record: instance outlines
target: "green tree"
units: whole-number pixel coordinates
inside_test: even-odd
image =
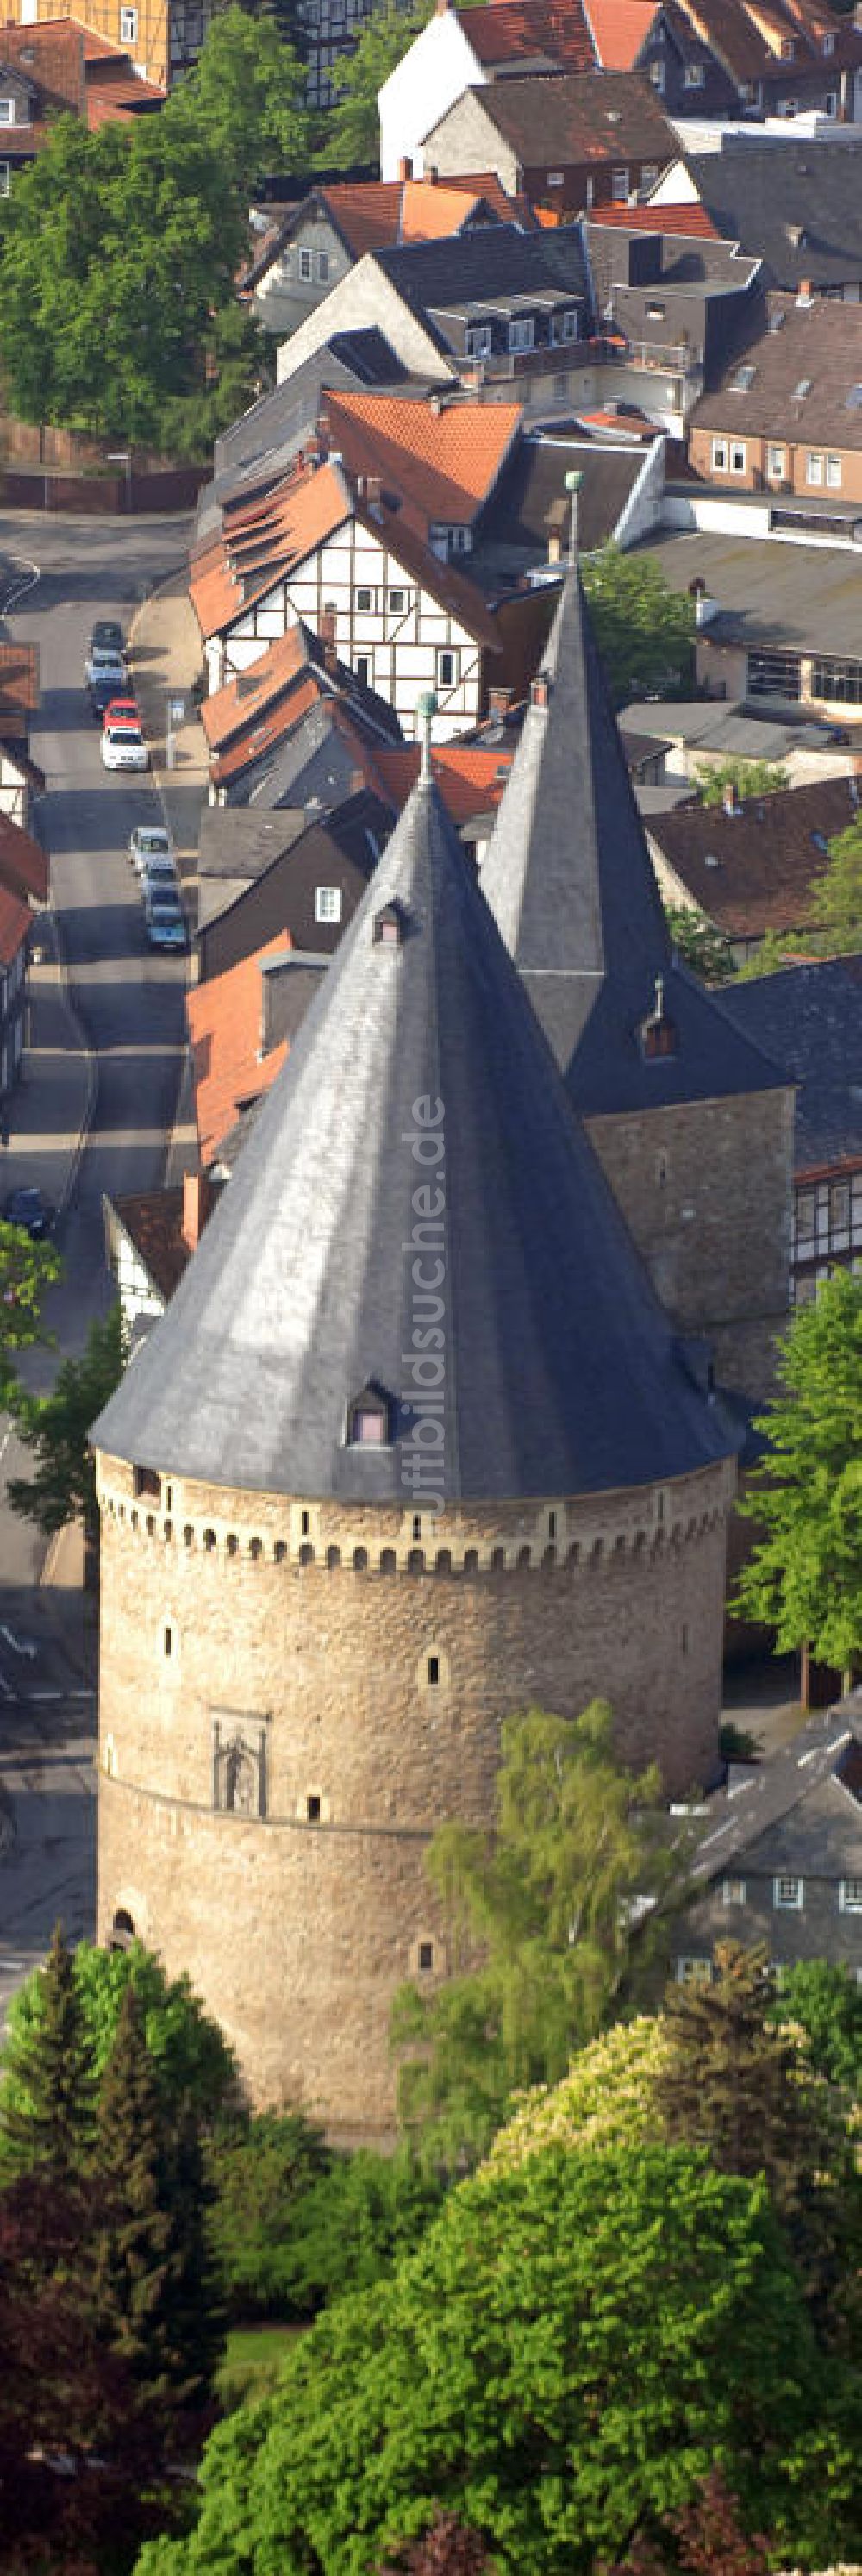
[[[737,971],[729,939],[701,913],[688,907],[665,906],[665,915],[669,932],[674,948],[679,956],[706,985],[720,985],[734,978]]]
[[[196,63],[172,92],[162,119],[173,135],[187,136],[196,150],[202,146],[212,153],[224,187],[230,190],[245,214],[250,196],[270,171],[289,172],[306,168],[309,154],[309,119],[303,104],[305,73],[301,58],[270,16],[255,17],[234,4],[213,17]]]
[[[377,167],[379,158],[379,122],[377,102],[378,92],[433,14],[434,0],[418,0],[418,5],[404,9],[387,0],[363,22],[356,49],[339,70],[340,96],[328,116],[317,159],[327,168]]]
[[[670,695],[682,695],[691,685],[693,660],[694,604],[688,594],[672,590],[655,558],[638,551],[627,555],[610,543],[582,560],[582,579],[608,684],[617,707],[651,690]]]
[[[0,1305],[3,1314],[0,1329],[0,1407],[8,1409],[19,1356],[26,1350],[51,1339],[43,1326],[43,1307],[47,1293],[60,1277],[62,1265],[54,1248],[45,1242],[33,1242],[23,1229],[0,1221]]]
[[[137,1941],[124,1951],[109,1952],[84,1941],[75,1950],[73,1962],[75,1993],[82,2020],[85,2059],[95,2085],[102,2079],[114,2046],[124,1994],[133,1985],[166,2119],[178,2126],[187,2107],[201,2126],[210,2127],[236,2103],[240,2091],[235,2057],[217,2023],[206,2012],[186,1975],[169,1981],[160,1961]],[[40,2056],[44,2013],[42,1973],[38,1971],[18,1990],[9,2011],[9,2038],[0,2087],[0,2159],[6,2122],[25,2108],[30,2096],[30,2069]]]
[[[827,869],[812,884],[806,909],[808,922],[814,934],[817,954],[852,953],[862,948],[862,824],[857,820],[829,841]]]
[[[119,1381],[125,1356],[121,1310],[117,1303],[104,1321],[92,1321],[83,1358],[62,1361],[52,1391],[45,1397],[31,1395],[18,1381],[8,1398],[20,1437],[37,1462],[34,1478],[10,1478],[7,1493],[13,1511],[34,1521],[45,1535],[52,1535],[73,1519],[82,1521],[87,1542],[94,1547],[99,1536],[95,1478],[95,1462],[89,1439],[90,1428]]]
[[[137,2576],[257,2576],[277,2567],[280,2576],[356,2576],[425,2531],[438,2512],[453,2513],[482,2539],[492,2559],[535,2576],[584,2576],[697,2496],[713,2463],[721,2464],[746,2526],[768,2530],[774,2547],[820,2566],[859,2536],[859,2379],[819,2354],[786,2250],[769,2209],[765,2186],[716,2173],[704,2155],[647,2144],[629,2152],[537,2154],[512,2173],[479,2176],[454,2191],[416,2255],[371,2293],[335,2304],[289,2354],[272,2397],[235,2415],[211,2438],[201,2467],[199,2524],[184,2542],[144,2548]]]
[[[811,955],[812,943],[809,934],[768,931],[757,947],[738,969],[739,979],[753,981],[794,967]]]
[[[208,2398],[223,2339],[204,2236],[202,2178],[193,2131],[185,2114],[177,2138],[170,2135],[136,1991],[129,1983],[123,1997],[116,2037],[100,2091],[96,2175],[99,2213],[96,2288],[100,2332],[127,2369],[143,2413],[168,2424],[173,2415],[197,2411]]]
[[[772,1996],[768,2010],[772,2021],[801,2030],[805,2036],[807,2058],[812,2070],[832,2085],[842,2087],[857,2101],[862,2093],[862,1993],[851,1970],[822,1960],[802,1961],[784,1971],[780,1988]]]
[[[211,2143],[210,2166],[214,2195],[212,2230],[226,2292],[237,2320],[253,2315],[304,2318],[316,2313],[328,2298],[370,2285],[403,2254],[415,2246],[440,2204],[441,2188],[421,2175],[406,2147],[390,2157],[362,2149],[347,2157],[326,2149],[322,2135],[299,2113],[263,2113],[227,2135],[217,2131]]]
[[[695,773],[702,805],[710,807],[722,804],[726,788],[732,787],[740,800],[760,798],[789,787],[789,775],[785,766],[758,759],[731,757],[715,764],[703,762],[696,764]]]
[[[759,1527],[750,1558],[740,1574],[734,1604],[746,1616],[773,1626],[778,1653],[809,1646],[814,1657],[848,1672],[862,1651],[862,1281],[843,1269],[822,1285],[814,1302],[797,1308],[789,1333],[779,1344],[778,1393],[757,1427],[767,1435],[768,1453],[740,1507]]]
[[[73,1959],[59,1924],[54,1933],[46,1965],[31,1979],[36,2005],[31,2033],[25,2046],[13,2028],[4,2063],[5,2080],[0,2098],[0,2158],[4,2175],[45,2170],[57,2186],[67,2187],[79,2181],[89,2162],[95,2135],[96,2093],[85,2022]]]
[[[427,2157],[453,2167],[483,2151],[516,2087],[560,2078],[574,2049],[595,2033],[633,1990],[651,1958],[659,1922],[653,1900],[670,1892],[681,1860],[666,1847],[657,1767],[637,1777],[614,1762],[609,1707],[596,1701],[574,1723],[536,1711],[504,1722],[493,1834],[449,1823],[434,1835],[425,1864],[448,1928],[455,1975],[426,1999],[411,1985],[400,1990],[393,2012],[393,2041],[413,2051],[400,2068],[399,2093],[402,2122]]]

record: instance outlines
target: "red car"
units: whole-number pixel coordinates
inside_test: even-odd
[[[105,709],[103,717],[103,727],[127,724],[140,726],[140,712],[136,701],[132,696],[113,698]]]

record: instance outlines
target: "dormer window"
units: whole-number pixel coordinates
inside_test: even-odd
[[[654,1005],[641,1025],[640,1036],[642,1054],[645,1061],[654,1061],[673,1057],[678,1051],[679,1038],[676,1024],[667,1010],[665,1003],[663,978],[656,978]]]
[[[351,1403],[348,1409],[347,1437],[349,1445],[383,1447],[390,1445],[391,1431],[391,1400],[384,1390],[373,1384],[368,1384]]]
[[[402,944],[406,927],[405,918],[402,908],[396,901],[379,909],[373,920],[373,943],[385,947],[398,947]]]
[[[0,123],[9,124],[15,124],[15,103],[12,97],[0,97]]]

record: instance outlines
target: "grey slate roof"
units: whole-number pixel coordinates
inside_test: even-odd
[[[819,287],[862,281],[862,145],[824,141],[808,144],[796,140],[759,142],[753,132],[750,139],[728,140],[720,151],[688,157],[687,165],[703,204],[721,232],[763,261],[764,282],[795,291],[804,278]]]
[[[719,1402],[701,1392],[649,1283],[594,1154],[577,1121],[434,784],[415,788],[165,1318],[125,1376],[92,1433],[98,1448],[146,1466],[235,1488],[408,1505],[401,1456],[415,1424],[408,1355],[422,1287],[443,1287],[442,1490],[448,1502],[636,1487],[728,1457],[737,1443]],[[346,1442],[349,1405],[371,1383],[391,1397],[391,1441],[381,1447]],[[409,1137],[430,1138],[413,1104],[442,1102],[443,1163],[413,1155]],[[399,945],[374,940],[380,907],[395,903],[404,929]],[[423,1282],[413,1280],[412,1228],[424,1224]],[[439,1218],[443,1278],[428,1248],[428,1209]]]
[[[376,264],[408,306],[433,329],[431,317],[438,316],[445,327],[435,333],[442,347],[448,348],[444,319],[490,299],[498,301],[503,310],[510,299],[558,293],[586,296],[587,286],[585,256],[579,228],[572,224],[552,230],[527,235],[513,225],[494,224],[474,232],[373,253]]]
[[[722,1007],[737,1027],[763,1047],[797,1085],[794,1158],[797,1173],[839,1163],[862,1160],[862,957],[827,959],[729,987],[722,994]]]
[[[568,470],[577,469],[584,476],[578,504],[580,545],[588,552],[615,538],[617,526],[646,464],[649,451],[644,443],[615,445],[583,436],[565,436],[559,432],[546,437],[529,435],[519,438],[475,527],[471,569],[481,579],[484,573],[518,573],[547,561],[549,532],[567,516],[565,477]]]
[[[764,1866],[778,1869],[791,1863],[796,1869],[813,1858],[811,1829],[798,1811],[810,1800],[815,1808],[814,1834],[820,1868],[828,1862],[829,1812],[821,1794],[835,1785],[840,1798],[836,1814],[840,1858],[846,1862],[847,1833],[854,1835],[862,1865],[862,1821],[859,1814],[859,1745],[860,1693],[856,1691],[827,1711],[812,1716],[788,1746],[757,1768],[744,1784],[723,1792],[709,1802],[709,1817],[690,1869],[695,1884],[712,1881],[743,1854],[762,1845]]]
[[[697,981],[674,959],[640,819],[578,575],[567,572],[546,655],[548,705],[530,704],[482,873],[482,890],[516,964],[581,1115],[590,1115],[777,1087],[782,1079],[750,1040],[733,1029]],[[639,1031],[654,1005],[657,979],[663,982],[665,1008],[679,1033],[676,1053],[649,1060],[643,1054]]]

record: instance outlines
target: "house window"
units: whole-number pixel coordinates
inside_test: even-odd
[[[315,921],[320,924],[341,922],[342,890],[338,887],[320,885],[315,888]]]
[[[534,344],[534,322],[532,317],[518,317],[510,321],[508,335],[509,350],[515,352],[525,352],[531,350]]]
[[[299,273],[300,279],[306,282],[311,282],[313,273],[313,257],[310,249],[302,248],[299,252]]]
[[[408,605],[408,592],[403,588],[396,587],[389,590],[388,597],[389,610],[392,614],[401,615],[405,613]]]
[[[429,1687],[436,1688],[440,1683],[440,1660],[438,1655],[429,1655],[427,1666],[427,1676]]]
[[[644,164],[641,169],[641,188],[647,191],[651,190],[657,183],[659,173],[658,165]]]
[[[746,1901],[746,1882],[741,1879],[727,1879],[723,1882],[722,1893],[722,1901],[726,1907],[735,1907],[744,1906]]]
[[[727,471],[728,463],[728,453],[726,440],[714,438],[712,442],[712,470],[722,472]]]
[[[783,478],[786,470],[786,452],[783,447],[770,445],[768,449],[768,472],[770,476]]]
[[[166,1658],[171,1658],[173,1650],[173,1631],[170,1624],[166,1623],[163,1630],[163,1653]]]
[[[834,51],[835,41],[834,31],[824,32],[822,39],[822,49],[823,55],[827,57],[832,55]]]
[[[821,486],[823,481],[823,457],[820,453],[808,451],[806,455],[806,481],[809,486]]]
[[[799,1192],[797,1200],[797,1231],[800,1238],[813,1239],[815,1223],[815,1193],[811,1190]]]
[[[701,63],[687,62],[684,68],[684,87],[690,90],[699,89],[704,86],[705,76],[704,67]]]
[[[437,678],[439,687],[446,689],[454,688],[459,682],[459,654],[451,648],[439,648],[437,654]]]
[[[549,187],[561,187],[564,183],[564,173],[561,171],[548,171],[546,174],[546,185]]]
[[[842,1911],[854,1913],[862,1913],[862,1878],[852,1877],[841,1881],[839,1887],[839,1904]]]
[[[390,1433],[389,1414],[389,1400],[370,1385],[351,1404],[348,1415],[348,1441],[353,1445],[388,1446]]]
[[[13,98],[0,98],[0,123],[11,124],[15,123],[14,102]]]
[[[120,43],[126,45],[133,45],[137,43],[138,29],[138,13],[136,8],[120,8]]]
[[[369,689],[373,687],[373,657],[367,653],[361,653],[356,656],[355,668],[357,681],[362,688]]]
[[[842,482],[842,460],[839,454],[828,454],[826,458],[826,485],[832,489],[840,489]]]
[[[421,1940],[418,1945],[418,1968],[421,1973],[433,1972],[434,1963],[434,1950],[433,1943],[429,1940]]]
[[[682,1984],[705,1983],[712,1982],[712,1968],[710,1959],[701,1957],[680,1957],[676,1963],[676,1981]]]
[[[795,40],[789,36],[781,38],[780,53],[782,61],[793,61],[795,57]]]
[[[653,60],[649,66],[649,80],[659,93],[663,93],[665,85],[665,70],[663,62],[659,60]]]
[[[585,201],[587,211],[591,210],[594,205],[594,179],[592,175],[588,175],[586,181]]]
[[[665,307],[663,303],[655,302],[649,302],[646,308],[646,317],[652,321],[663,321],[665,317]]]
[[[376,606],[376,592],[372,587],[365,585],[357,586],[356,595],[356,605],[357,613],[366,614],[374,613]]]
[[[730,449],[730,470],[735,473],[744,473],[746,469],[746,446],[744,442],[733,442]]]
[[[773,1883],[773,1903],[776,1910],[803,1910],[804,1900],[804,1882],[798,1877],[791,1875],[777,1875]]]
[[[850,1189],[847,1181],[831,1184],[829,1192],[829,1216],[831,1228],[835,1230],[845,1230],[849,1227],[850,1209]]]
[[[612,171],[611,182],[612,203],[621,204],[627,202],[629,191],[629,173],[627,168],[620,168]]]
[[[564,344],[576,341],[578,336],[578,314],[576,309],[570,308],[553,316],[552,337],[555,342]]]
[[[319,282],[323,283],[328,281],[329,273],[329,258],[327,252],[319,251],[317,255],[317,270]]]
[[[321,1798],[318,1793],[308,1794],[306,1801],[306,1820],[311,1823],[318,1823],[321,1819]]]
[[[838,109],[838,100],[837,93],[833,91],[826,94],[825,103],[825,111],[828,116],[836,117]]]
[[[470,326],[466,333],[466,353],[468,357],[483,358],[491,354],[493,343],[492,325],[488,324]]]

